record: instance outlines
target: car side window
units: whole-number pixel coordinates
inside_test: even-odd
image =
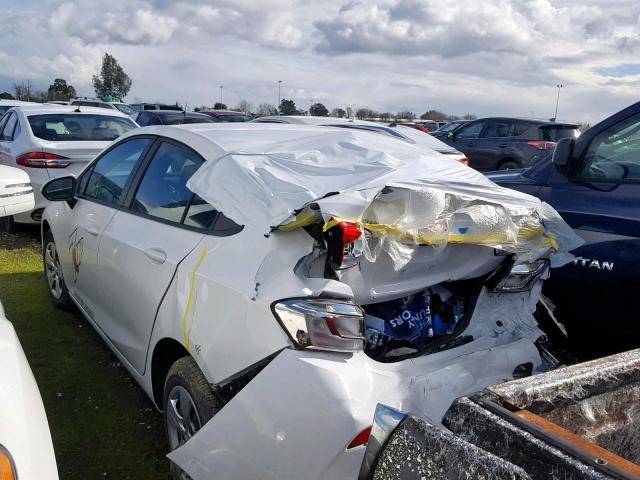
[[[510,137],[514,136],[514,125],[512,122],[504,121],[491,121],[485,130],[482,134],[482,138],[497,138]]]
[[[17,116],[15,113],[11,113],[5,124],[0,137],[0,141],[12,141],[13,139],[14,132],[17,122]]]
[[[485,124],[485,122],[475,122],[468,125],[462,127],[454,133],[455,139],[458,140],[477,139],[480,135]]]
[[[585,180],[619,182],[640,182],[640,113],[613,126],[593,138],[585,157],[585,162],[581,177]]]
[[[217,210],[196,194],[193,194],[188,210],[184,218],[184,225],[203,229],[210,230],[214,222],[218,216]]]
[[[170,222],[181,223],[188,207],[192,200],[193,194],[186,186],[187,181],[203,163],[202,159],[196,154],[190,150],[169,142],[163,142],[157,150],[150,162],[137,190],[131,208],[134,212],[138,212]]]
[[[12,114],[7,114],[9,115],[4,115],[1,117],[0,118],[0,137],[2,132],[5,125],[8,119],[11,115]],[[1,115],[1,111],[0,113]]]
[[[136,164],[152,141],[150,138],[136,138],[119,144],[97,160],[89,176],[84,192],[79,191],[79,195],[110,205],[117,205],[121,198],[125,186]]]

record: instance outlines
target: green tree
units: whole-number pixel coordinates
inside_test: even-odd
[[[214,105],[214,109],[217,110],[225,110],[227,109],[227,105],[223,103],[217,102]]]
[[[15,99],[13,95],[12,95],[8,92],[1,92],[0,95],[0,99],[10,100],[14,100]]]
[[[295,115],[299,113],[293,100],[286,99],[282,99],[280,105],[279,110],[281,115]]]
[[[47,100],[56,100],[67,101],[77,96],[75,89],[72,85],[68,85],[65,79],[56,78],[53,83],[49,87],[47,93]]]
[[[311,105],[309,109],[309,111],[310,115],[315,116],[328,116],[329,112],[327,108],[321,103],[316,103],[312,105]]]
[[[347,115],[347,113],[344,109],[340,108],[334,108],[331,112],[331,114],[330,114],[332,117],[343,118]]]
[[[106,52],[103,58],[102,67],[100,73],[93,76],[93,85],[97,96],[101,98],[111,96],[121,100],[125,97],[131,88],[132,82],[130,78],[124,71],[115,58]]]

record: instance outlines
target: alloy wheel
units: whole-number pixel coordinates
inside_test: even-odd
[[[63,293],[63,279],[56,247],[55,242],[48,242],[45,248],[45,269],[48,285],[51,293],[56,300],[60,299]]]

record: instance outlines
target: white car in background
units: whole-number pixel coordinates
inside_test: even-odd
[[[469,159],[461,152],[447,144],[433,137],[429,134],[401,124],[384,124],[373,122],[353,119],[317,116],[295,116],[280,115],[262,117],[252,120],[252,123],[291,124],[298,124],[324,126],[338,128],[347,128],[372,131],[399,139],[430,151],[434,151],[444,155],[448,158],[459,162],[465,165],[469,165]]]
[[[42,106],[43,104],[32,102],[22,101],[18,100],[14,100],[0,99],[0,117],[10,109],[14,107],[33,107]]]
[[[58,476],[54,452],[46,415],[38,388],[12,324],[6,319],[3,308],[0,302],[0,377],[2,384],[0,391],[0,479],[5,480],[57,480]],[[15,214],[33,208],[34,200],[28,176],[25,172],[12,167],[0,166],[0,217],[7,213]]]
[[[116,110],[109,110],[98,108],[49,105],[36,105],[10,109],[0,120],[0,164],[16,167],[28,173],[35,193],[35,208],[31,211],[9,217],[9,227],[12,222],[21,223],[38,223],[47,202],[40,192],[42,186],[51,179],[61,176],[78,174],[90,161],[116,138],[132,129],[137,128],[137,124],[126,115]]]
[[[51,202],[43,214],[42,229],[45,270],[54,304],[65,309],[76,305],[164,414],[174,478],[212,479],[354,479],[358,475],[376,406],[379,402],[441,424],[442,415],[456,397],[520,375],[548,368],[539,339],[544,335],[532,316],[550,261],[561,264],[573,258],[565,252],[581,242],[551,207],[528,195],[499,187],[480,173],[434,152],[370,131],[310,126],[224,123],[145,127],[127,133],[93,161],[79,176],[54,179],[42,189]],[[394,329],[410,329],[411,337]]]

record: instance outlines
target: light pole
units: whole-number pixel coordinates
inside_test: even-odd
[[[559,100],[560,92],[561,88],[563,88],[563,84],[557,84],[557,90],[558,88],[556,105],[555,111],[554,120],[555,121],[557,120],[557,116]]]
[[[281,88],[282,80],[278,80],[278,108],[280,107],[281,99]]]
[[[220,85],[220,104],[224,103],[223,102],[223,85]]]

